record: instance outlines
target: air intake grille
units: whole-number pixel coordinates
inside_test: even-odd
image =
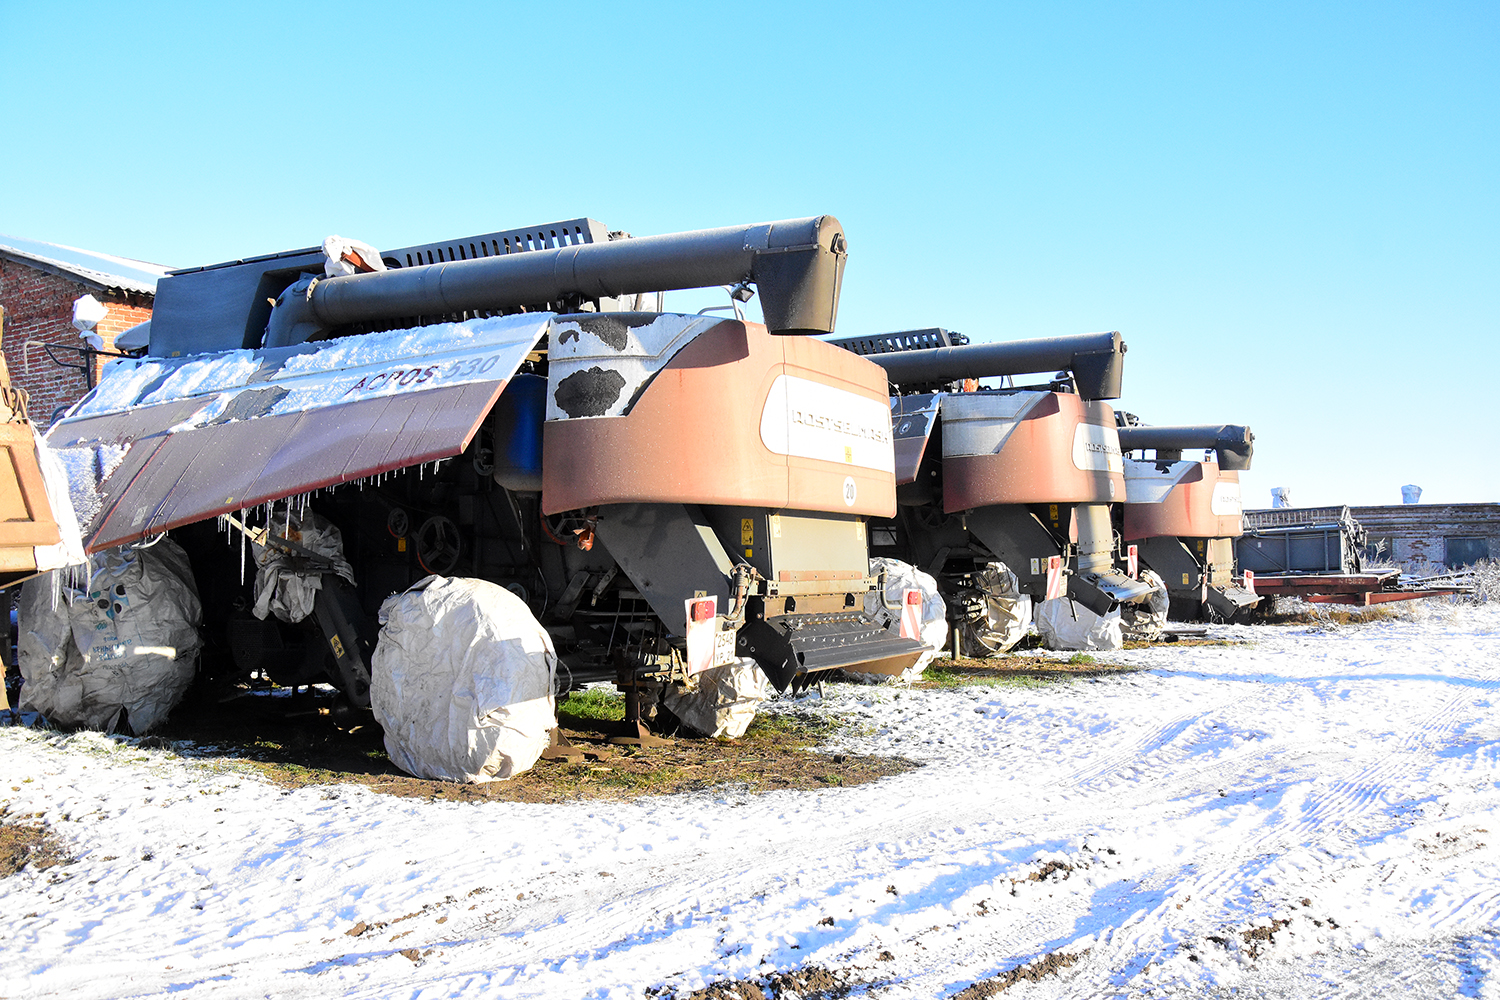
[[[402,248],[388,252],[383,256],[389,266],[393,261],[396,266],[407,267],[457,260],[462,260],[609,241],[608,228],[594,219],[582,218],[553,224],[496,232],[462,239]]]
[[[833,340],[828,342],[859,355],[868,355],[965,345],[970,343],[965,335],[951,332],[941,328],[928,328],[917,330]]]

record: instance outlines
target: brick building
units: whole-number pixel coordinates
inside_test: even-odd
[[[1433,566],[1462,567],[1483,559],[1500,558],[1500,503],[1475,503],[1471,504],[1409,504],[1351,508],[1351,513],[1365,529],[1367,546],[1372,554],[1378,551],[1383,560],[1400,564],[1405,569],[1418,572]]]
[[[75,349],[55,352],[65,360],[76,365],[91,364],[95,381],[107,358],[80,353],[87,345],[72,323],[74,301],[90,294],[105,306],[106,316],[94,329],[110,351],[118,334],[150,317],[157,279],[167,273],[167,267],[43,242],[0,235],[0,340],[12,385],[26,390],[30,397],[30,415],[39,428],[47,428],[55,412],[77,400],[88,388],[83,368],[63,368],[54,363],[43,344],[52,344]]]

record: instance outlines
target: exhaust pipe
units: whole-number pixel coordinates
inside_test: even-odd
[[[542,303],[754,282],[767,326],[774,334],[825,334],[833,331],[847,246],[841,226],[833,216],[817,217],[577,245],[328,278],[299,280],[283,292],[270,316],[264,347],[283,347],[303,343],[325,330],[363,321],[510,309]]]

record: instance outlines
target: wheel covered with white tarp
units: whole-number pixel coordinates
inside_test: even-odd
[[[385,734],[385,746],[394,764],[417,777],[472,783],[508,778],[528,770],[549,744],[549,733],[556,726],[554,688],[558,660],[550,637],[521,599],[501,586],[481,580],[430,576],[382,603],[379,619],[382,626],[372,662],[371,707]]]
[[[51,573],[23,584],[19,609],[18,661],[23,680],[19,708],[38,712],[55,725],[142,735],[162,723],[185,695],[194,678],[202,641],[198,630],[203,614],[187,553],[171,539],[163,537],[148,546],[123,546],[100,553],[86,590],[64,589]]]
[[[668,685],[663,696],[663,703],[685,726],[705,736],[735,739],[742,736],[754,718],[760,705],[770,697],[769,682],[753,658],[738,658],[733,662],[701,671],[682,683]]]
[[[1047,649],[1055,650],[1096,651],[1120,650],[1123,646],[1120,612],[1117,608],[1104,615],[1097,614],[1085,606],[1067,597],[1041,601],[1036,607],[1035,623]]]
[[[869,573],[874,578],[885,572],[884,602],[876,591],[867,592],[864,599],[864,611],[883,627],[899,619],[907,590],[917,590],[921,596],[920,622],[917,640],[930,647],[914,664],[899,675],[892,675],[845,670],[845,676],[867,683],[879,683],[891,680],[912,681],[918,679],[948,641],[947,607],[932,576],[905,562],[885,557],[872,557],[869,562]]]
[[[1140,581],[1151,585],[1152,591],[1143,600],[1122,605],[1120,609],[1123,637],[1130,640],[1149,641],[1157,639],[1166,628],[1170,601],[1168,590],[1161,576],[1149,569],[1141,569],[1139,576]]]
[[[992,562],[972,574],[971,579],[978,598],[962,622],[963,651],[968,655],[997,656],[1010,650],[1025,636],[1031,625],[1033,616],[1031,596],[1020,593],[1018,577],[1002,562]]]

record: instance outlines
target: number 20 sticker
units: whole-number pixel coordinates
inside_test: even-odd
[[[857,497],[857,489],[855,481],[851,476],[845,478],[843,486],[843,500],[846,505],[851,507],[855,504]]]

